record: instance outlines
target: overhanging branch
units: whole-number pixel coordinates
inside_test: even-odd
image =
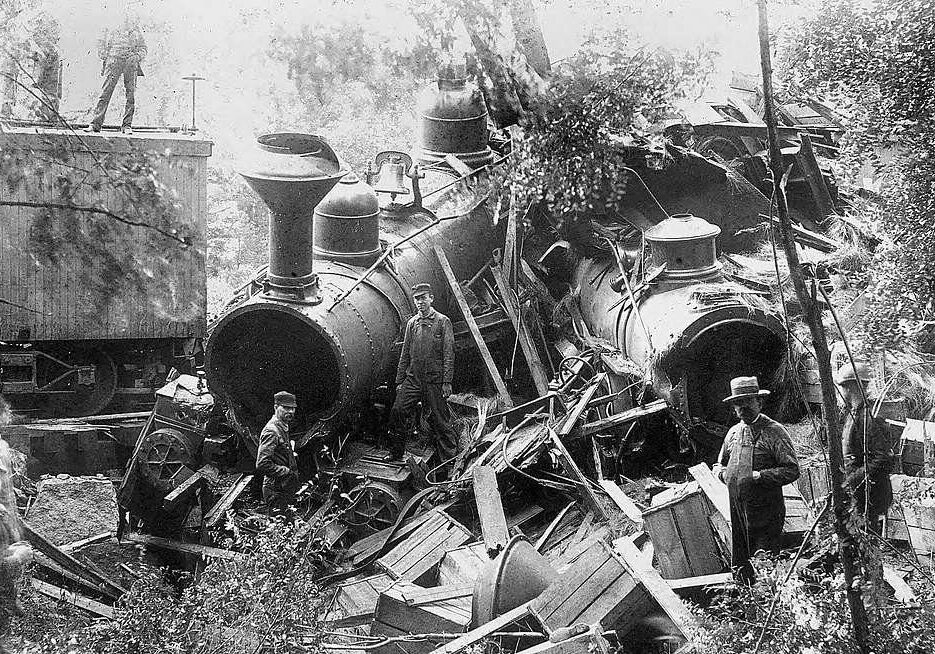
[[[145,222],[129,219],[106,209],[85,206],[60,203],[0,200],[0,206],[24,207],[29,208],[70,210],[101,215],[108,217],[118,222],[131,226],[144,228],[153,230],[161,235],[176,241],[185,247],[191,246],[191,242],[187,237],[183,237],[173,232]]]

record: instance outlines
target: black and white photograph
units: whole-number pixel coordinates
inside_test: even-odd
[[[935,5],[927,0],[0,0],[0,654],[931,654],[935,649]]]

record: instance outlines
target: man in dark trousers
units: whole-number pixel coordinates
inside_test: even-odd
[[[873,377],[866,363],[858,362],[855,367],[848,362],[834,376],[845,402],[842,432],[842,446],[846,476],[845,483],[854,508],[862,518],[862,523],[875,534],[882,535],[883,518],[886,514],[892,501],[892,489],[890,475],[893,465],[893,452],[885,421],[872,415],[871,407],[866,403],[868,386]]]
[[[100,132],[111,97],[119,80],[123,78],[126,102],[121,131],[125,133],[132,133],[132,123],[135,107],[135,94],[138,76],[143,76],[141,64],[147,53],[147,49],[138,18],[133,12],[127,12],[119,26],[105,31],[99,40],[99,54],[102,61],[102,74],[104,79],[100,96],[91,121],[85,131]]]
[[[270,508],[279,509],[284,508],[293,497],[298,484],[297,465],[289,434],[289,425],[295,416],[297,405],[295,395],[282,390],[274,395],[274,414],[264,427],[260,435],[256,465],[256,471],[264,475],[262,490],[264,500]]]
[[[454,364],[454,336],[450,319],[432,308],[434,298],[430,284],[420,283],[411,288],[418,313],[409,320],[405,328],[403,344],[396,377],[396,396],[390,420],[390,459],[402,460],[406,444],[406,426],[409,417],[417,405],[421,401],[438,455],[442,461],[452,458],[457,452],[457,437],[451,425],[447,398],[451,395]]]
[[[738,581],[750,583],[755,579],[755,572],[749,560],[751,555],[760,549],[775,553],[780,549],[785,510],[782,487],[796,480],[800,474],[797,459],[789,434],[785,428],[761,412],[763,398],[769,394],[769,390],[760,390],[757,377],[737,377],[730,381],[731,395],[722,401],[732,404],[735,413],[741,421],[728,431],[718,458],[719,469],[718,476],[728,486],[732,536],[732,567]]]

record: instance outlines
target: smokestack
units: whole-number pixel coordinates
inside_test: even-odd
[[[310,304],[320,303],[318,279],[313,269],[313,215],[315,207],[346,173],[337,156],[323,138],[314,135],[299,133],[270,133],[257,138],[257,149],[239,172],[270,209],[269,248],[269,266],[263,294],[282,300]]]

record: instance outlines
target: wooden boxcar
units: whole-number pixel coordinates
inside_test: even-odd
[[[0,392],[16,408],[34,415],[90,415],[108,409],[142,408],[137,401],[151,404],[153,390],[162,384],[169,366],[183,364],[206,330],[206,279],[205,266],[207,161],[213,144],[198,137],[157,132],[84,134],[60,129],[4,127],[0,137]]]

